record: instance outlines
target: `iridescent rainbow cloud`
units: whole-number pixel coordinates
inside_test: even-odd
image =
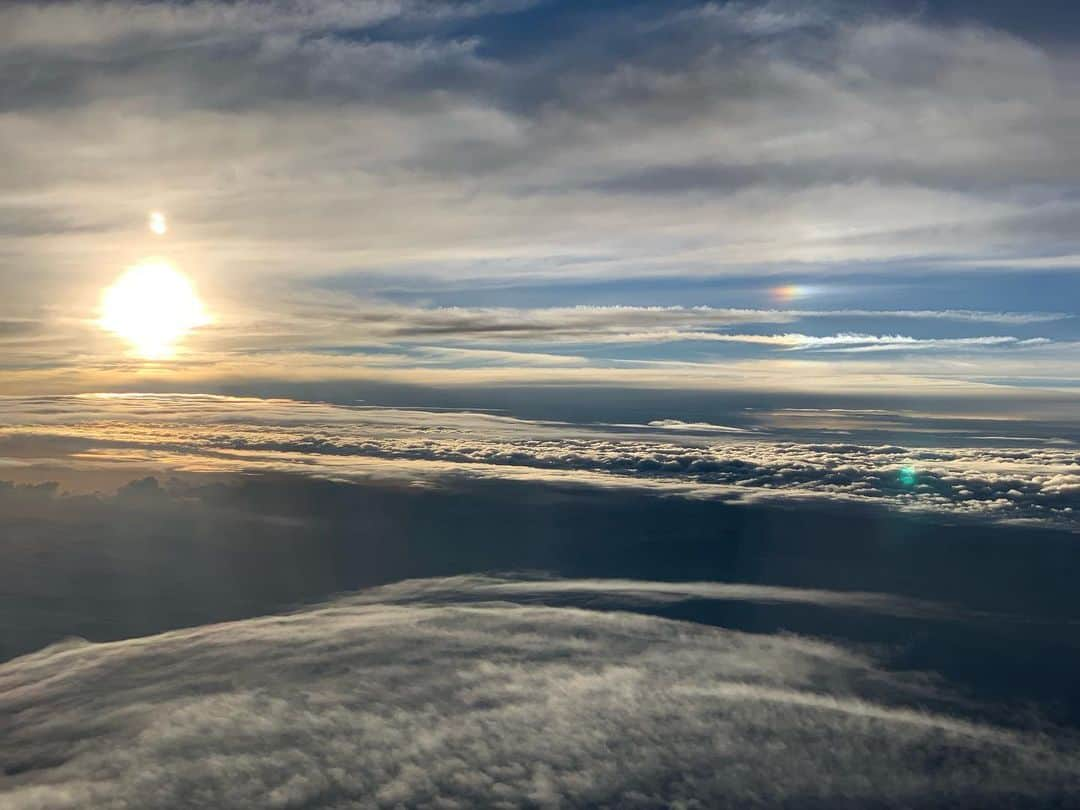
[[[813,293],[813,288],[804,285],[790,284],[771,288],[770,293],[774,299],[784,302],[791,302],[809,295]]]

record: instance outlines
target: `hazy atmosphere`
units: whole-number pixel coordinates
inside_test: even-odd
[[[950,0],[675,2],[524,0],[55,0],[0,4],[0,808],[80,808],[1080,808],[1080,90],[1080,8],[1071,3]]]

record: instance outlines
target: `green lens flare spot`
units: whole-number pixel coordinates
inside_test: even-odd
[[[917,474],[915,468],[910,466],[904,466],[899,472],[899,479],[901,484],[905,486],[911,486],[915,484],[917,479]]]

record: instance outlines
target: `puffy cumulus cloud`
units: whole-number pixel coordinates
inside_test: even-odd
[[[427,411],[205,396],[140,395],[12,398],[1,401],[0,424],[8,425],[0,440],[25,465],[63,452],[73,466],[88,467],[140,463],[167,470],[278,470],[338,478],[384,476],[432,481],[449,476],[564,480],[599,486],[641,486],[701,497],[744,499],[780,498],[841,499],[906,509],[1006,520],[1037,519],[1076,529],[1080,506],[1080,457],[1072,445],[1043,443],[1033,447],[942,446],[931,449],[893,445],[798,442],[751,431],[739,432],[664,419],[650,425],[575,424],[526,420],[497,414]]]
[[[948,696],[918,678],[890,673],[872,658],[835,645],[793,636],[757,636],[629,613],[477,599],[505,585],[527,594],[527,584],[458,580],[398,585],[287,614],[104,644],[66,642],[0,665],[0,705],[9,722],[0,750],[6,777],[0,797],[11,810],[98,807],[560,807],[595,806],[644,807],[868,806],[1034,807],[1065,803],[1080,787],[1077,753],[1060,739],[965,719],[951,709]],[[919,707],[930,698],[938,702],[933,712]],[[581,581],[570,585],[587,592],[594,584]]]

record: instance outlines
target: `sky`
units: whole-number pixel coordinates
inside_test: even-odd
[[[1075,13],[1061,3],[1020,10],[1013,3],[374,3],[310,0],[296,3],[8,3],[0,12],[2,191],[0,210],[4,391],[22,393],[147,389],[163,382],[223,391],[238,383],[342,380],[428,386],[584,385],[800,392],[953,394],[980,400],[1070,392],[1077,386],[1077,178],[1073,167],[1080,112]],[[129,267],[164,260],[191,279],[208,317],[179,343],[172,365],[143,364],[121,337],[101,328],[102,292]],[[168,227],[160,236],[147,227],[151,211]]]
[[[0,616],[0,808],[35,808],[770,808],[1067,808],[1080,796],[1080,273],[1080,7],[1064,0],[762,0],[702,2],[527,0],[11,0],[0,9]]]

